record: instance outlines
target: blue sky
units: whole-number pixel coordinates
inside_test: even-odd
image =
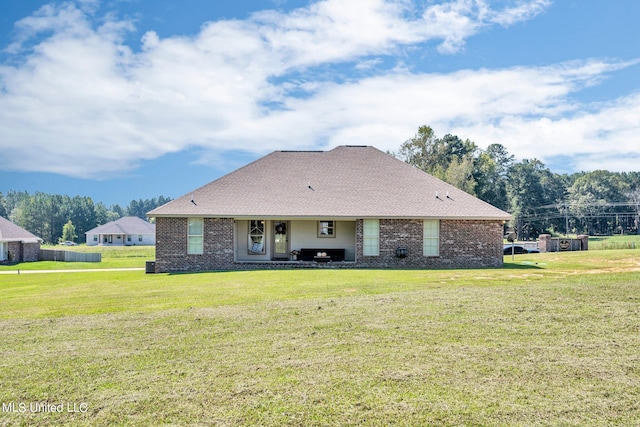
[[[248,1],[226,0],[85,0],[54,2],[31,0],[0,0],[0,191],[21,190],[87,195],[109,204],[159,196],[177,197],[276,149],[326,150],[342,144],[372,145],[382,150],[395,150],[422,125],[431,125],[439,137],[449,133],[473,140],[480,148],[499,142],[518,158],[539,158],[555,172],[640,170],[640,25],[640,2],[633,0],[470,0]]]

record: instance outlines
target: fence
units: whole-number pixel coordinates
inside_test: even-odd
[[[101,253],[82,253],[60,250],[50,250],[40,249],[39,261],[53,261],[76,262],[101,262]]]
[[[541,234],[539,237],[539,244],[540,252],[576,251],[588,250],[588,235],[580,235],[575,238],[553,238],[547,234]]]

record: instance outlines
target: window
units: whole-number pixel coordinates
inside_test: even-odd
[[[379,220],[375,219],[364,219],[363,222],[363,256],[379,256]]]
[[[138,235],[138,242],[142,242],[143,241],[143,237],[142,235]]]
[[[258,255],[265,254],[265,220],[250,220],[248,229],[248,255]]]
[[[98,235],[95,235],[94,233],[93,237],[93,241],[96,242],[98,241]]]
[[[318,237],[335,237],[335,222],[333,221],[318,221]]]
[[[423,256],[439,256],[439,220],[424,220],[423,237]]]
[[[130,242],[131,242],[131,235],[127,235],[127,241]]]
[[[203,230],[204,226],[202,218],[189,218],[188,221],[188,243],[187,254],[203,254]]]

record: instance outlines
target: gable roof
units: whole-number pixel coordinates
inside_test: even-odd
[[[276,151],[185,195],[149,212],[149,217],[167,217],[190,216],[244,218],[419,218],[508,220],[511,215],[473,196],[375,148],[367,146],[340,146],[328,151]]]
[[[40,242],[44,240],[22,228],[8,220],[0,216],[0,242],[7,242],[18,241],[26,243],[33,243]]]
[[[155,234],[155,224],[152,224],[138,217],[129,216],[120,218],[117,220],[106,223],[84,233],[87,234],[127,234],[134,235]]]

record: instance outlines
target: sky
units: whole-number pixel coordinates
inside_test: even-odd
[[[275,150],[328,150],[339,145],[370,145],[394,152],[423,125],[431,126],[439,137],[450,134],[474,141],[481,149],[498,142],[519,160],[537,158],[556,173],[598,170],[640,171],[640,2],[636,0],[310,0],[78,0],[72,1],[0,0],[0,192],[11,190],[90,196],[98,203],[127,205],[131,199],[180,196]]]

